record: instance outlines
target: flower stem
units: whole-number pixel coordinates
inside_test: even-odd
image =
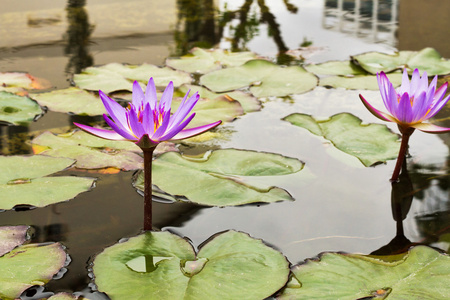
[[[150,148],[143,148],[144,158],[144,231],[148,231],[152,230],[152,163],[153,153],[155,146]]]
[[[411,127],[405,128],[403,128],[399,126],[399,128],[402,134],[402,137],[401,144],[396,164],[394,170],[393,174],[390,180],[392,182],[397,182],[399,177],[403,162],[405,158],[408,147],[409,138],[414,131],[415,129]]]

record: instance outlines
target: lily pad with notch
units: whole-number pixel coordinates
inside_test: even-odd
[[[260,240],[254,239],[244,233],[233,231],[226,231],[212,237],[200,246],[197,255],[190,243],[184,239],[168,232],[147,232],[107,248],[95,258],[93,265],[93,272],[98,290],[105,293],[112,299],[139,299],[143,295],[150,295],[156,299],[212,299],[263,299],[270,296],[286,284],[289,273],[289,266],[285,257],[277,251],[267,246]]]
[[[338,149],[350,155],[357,157],[366,167],[395,158],[397,157],[400,145],[398,136],[389,130],[385,125],[375,124],[362,125],[360,119],[353,115],[348,113],[340,113],[333,116],[326,120],[315,120],[311,115],[295,113],[283,118],[283,120],[287,121],[296,126],[304,128],[316,135],[321,136],[328,140]]]
[[[292,94],[299,94],[304,93],[316,87],[318,80],[316,76],[308,72],[303,68],[299,66],[293,66],[285,67],[279,66],[266,60],[257,59],[248,61],[244,65],[236,67],[232,67],[211,72],[205,75],[200,78],[200,83],[215,92],[226,92],[248,87],[250,87],[250,92],[258,98],[263,97],[276,96],[280,97]]]
[[[329,253],[323,253],[317,258],[308,260],[292,268],[293,278],[277,299],[322,299],[327,300],[344,299],[447,299],[450,294],[450,257],[426,246],[417,246],[412,248],[400,260],[396,258],[393,262],[390,256],[368,256],[355,254]]]
[[[0,272],[0,298],[4,300],[10,300],[17,299],[27,289],[33,286],[43,285],[50,281],[65,265],[67,256],[62,245],[58,243],[34,244],[23,244],[28,239],[27,234],[28,226],[6,226],[0,228],[0,248],[7,251],[0,258],[0,268],[3,272]],[[9,245],[6,250],[5,244]],[[15,235],[11,236],[14,231]]]
[[[283,156],[278,154],[232,149],[209,151],[200,157],[187,156],[176,153],[165,153],[154,160],[152,170],[153,184],[163,191],[171,195],[178,201],[189,201],[208,206],[229,206],[263,202],[267,203],[281,201],[294,200],[286,190],[270,185],[270,177],[297,173],[303,169],[304,164],[297,159]],[[136,188],[143,190],[144,182],[144,176],[140,172],[134,183]],[[185,180],[190,177],[194,180]]]
[[[57,158],[38,155],[32,156],[0,156],[0,168],[4,171],[0,173],[0,205],[0,209],[8,210],[18,206],[44,207],[51,204],[69,200],[81,193],[91,189],[95,180],[92,178],[86,178],[70,176],[55,176],[51,177],[47,175],[60,171],[72,166],[76,161],[66,158]]]

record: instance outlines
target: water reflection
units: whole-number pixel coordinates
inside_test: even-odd
[[[357,37],[366,38],[373,42],[384,42],[395,47],[398,24],[398,12],[399,0],[356,0],[352,1],[340,0],[327,0],[325,3],[325,8],[323,12],[323,27],[327,29],[353,34]]]
[[[65,35],[66,45],[64,52],[69,58],[65,71],[70,74],[76,73],[80,73],[82,69],[93,65],[93,58],[88,49],[91,34],[93,31],[93,26],[90,25],[88,15],[85,8],[86,0],[69,0],[66,8],[67,14],[68,27]]]

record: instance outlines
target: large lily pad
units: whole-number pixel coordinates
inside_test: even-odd
[[[31,142],[34,146],[38,145],[40,149],[39,153],[49,156],[58,157],[66,157],[76,159],[75,167],[87,169],[98,169],[110,167],[126,170],[138,169],[142,168],[143,161],[142,157],[137,154],[141,152],[139,147],[133,143],[128,141],[114,141],[101,138],[94,136],[83,131],[77,131],[67,134],[55,135],[50,132],[45,132],[33,139]]]
[[[392,55],[376,52],[371,52],[353,56],[352,59],[357,62],[360,66],[370,73],[375,74],[380,71],[389,72],[407,67],[409,73],[411,74],[415,68],[418,68],[421,72],[426,71],[429,76],[450,74],[450,61],[443,59],[439,53],[434,48],[425,48],[418,52],[408,51],[400,51]]]
[[[50,88],[51,86],[50,82],[44,79],[35,77],[27,73],[19,72],[8,72],[4,73],[0,72],[0,86],[5,87],[12,87],[28,89],[43,89]]]
[[[347,76],[354,75],[352,76],[359,75],[365,75],[368,73],[359,66],[355,64],[351,61],[331,61],[318,64],[313,64],[305,66],[306,69],[311,72],[318,75],[338,75]]]
[[[43,207],[55,203],[65,201],[74,197],[82,192],[90,190],[94,182],[93,178],[84,178],[71,176],[43,177],[56,172],[57,172],[69,167],[74,164],[75,160],[64,158],[56,158],[38,155],[33,156],[0,156],[0,169],[4,171],[0,173],[0,209],[11,209],[17,205],[28,205],[36,207]]]
[[[239,101],[245,113],[257,111],[261,110],[261,102],[257,98],[250,94],[242,91],[234,91],[226,93],[216,93],[209,90],[203,87],[194,85],[181,85],[176,91],[175,95],[182,97],[190,90],[192,94],[193,93],[198,92],[201,98],[204,98],[212,100],[221,97],[225,97],[230,101],[234,100]]]
[[[40,107],[36,102],[29,98],[24,96],[20,96],[4,91],[0,91],[0,122],[4,122],[16,125],[26,125],[34,120],[43,113],[42,109]]]
[[[17,226],[19,233],[17,243],[19,246],[12,249],[0,257],[0,285],[0,298],[4,300],[17,299],[23,291],[33,286],[46,284],[66,263],[66,254],[63,248],[59,243],[43,244],[34,244],[22,245],[24,241],[23,236],[27,231],[23,232],[23,226]],[[13,227],[6,227],[7,232],[15,231]],[[0,244],[3,244],[3,237],[0,237]],[[4,231],[0,226],[0,233]]]
[[[292,94],[300,94],[308,91],[314,88],[317,84],[317,78],[312,74],[308,72],[303,68],[298,66],[282,67],[265,60],[251,60],[241,66],[228,68],[211,72],[205,75],[200,78],[200,83],[210,89],[216,92],[225,92],[250,86],[250,90],[256,97],[285,96]]]
[[[318,121],[311,116],[306,114],[294,113],[282,119],[294,125],[304,128],[316,135],[321,136],[330,141],[335,147],[344,152],[356,157],[366,166],[370,166],[391,159],[396,159],[400,144],[398,140],[398,136],[390,131],[385,125],[375,124],[362,125],[360,119],[349,113],[343,113],[337,114],[326,120]]]
[[[74,81],[79,88],[96,91],[101,90],[105,93],[109,93],[122,90],[132,91],[132,82],[136,80],[146,85],[151,76],[153,77],[156,86],[162,88],[168,85],[169,81],[173,81],[174,86],[180,86],[181,84],[190,83],[192,79],[189,74],[171,69],[166,67],[161,68],[154,65],[147,64],[137,65],[125,65],[117,63],[112,63],[98,67],[88,67],[80,74],[74,74]]]
[[[285,157],[277,154],[231,149],[211,151],[202,157],[194,157],[184,156],[177,153],[165,153],[153,161],[153,183],[162,190],[172,195],[177,199],[183,201],[184,197],[195,203],[212,206],[222,206],[239,205],[258,202],[272,202],[284,200],[293,200],[290,194],[282,189],[271,185],[263,180],[265,176],[285,175],[299,172],[303,167],[303,163],[297,159]],[[143,174],[140,174],[135,183],[136,187],[143,190]],[[193,180],[185,180],[189,177]]]
[[[378,90],[379,88],[377,79],[375,75],[359,75],[355,76],[333,76],[321,78],[319,85],[321,86],[337,88],[353,89],[366,90]],[[402,73],[388,73],[387,76],[394,87],[400,86],[402,81]]]
[[[185,55],[178,59],[173,58],[166,60],[166,65],[176,69],[191,73],[199,73],[203,74],[222,68],[223,66],[230,67],[239,66],[252,59],[258,58],[256,54],[252,52],[231,52],[221,49],[207,50],[199,48],[193,48],[190,55]]]
[[[246,234],[234,231],[228,231],[215,236],[202,246],[197,255],[190,244],[186,240],[167,232],[148,232],[112,246],[106,249],[95,258],[93,269],[96,284],[99,290],[106,293],[111,299],[148,299],[149,295],[154,299],[211,299],[263,299],[271,295],[279,289],[286,283],[289,272],[288,263],[282,254],[263,244],[261,240],[253,239]]]
[[[325,253],[317,259],[309,260],[292,268],[294,278],[278,299],[328,299],[332,300],[339,299],[430,299],[448,299],[450,295],[450,257],[425,246],[419,246],[411,249],[403,259],[388,263],[388,259],[381,259],[361,255],[351,254]]]
[[[81,89],[73,87],[60,90],[55,90],[50,92],[37,94],[30,94],[30,97],[36,100],[41,106],[45,106],[51,111],[81,115],[87,115],[92,116],[105,114],[106,111],[102,102],[99,97],[91,93]]]

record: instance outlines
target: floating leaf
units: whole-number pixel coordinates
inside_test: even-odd
[[[66,157],[76,159],[76,168],[97,169],[113,167],[125,170],[132,170],[142,168],[143,158],[136,153],[141,153],[140,148],[132,142],[126,141],[117,141],[109,140],[97,137],[82,131],[76,131],[71,133],[59,135],[55,135],[50,132],[45,132],[33,139],[31,143],[37,145],[46,147],[47,149],[39,153],[49,156],[58,157]]]
[[[44,176],[57,172],[69,167],[74,164],[74,160],[65,158],[56,158],[38,155],[33,156],[0,156],[0,169],[4,171],[0,173],[0,195],[0,209],[11,209],[17,205],[28,205],[36,207],[43,207],[55,203],[65,201],[74,197],[79,193],[90,190],[94,182],[93,178],[84,178],[71,176],[43,177]]]
[[[293,200],[290,194],[281,188],[271,186],[264,182],[256,182],[265,176],[273,176],[290,174],[298,172],[303,168],[303,163],[296,159],[282,156],[277,154],[231,149],[211,151],[203,157],[193,157],[183,156],[177,153],[165,153],[153,161],[153,183],[162,190],[179,200],[185,197],[195,203],[212,206],[222,206],[239,205],[257,202],[272,202],[284,200]],[[140,173],[135,184],[137,188],[143,190],[143,175]],[[185,180],[191,178],[196,180]]]
[[[87,115],[92,116],[105,114],[106,111],[102,102],[99,97],[92,94],[84,90],[73,87],[60,90],[55,90],[50,92],[37,94],[30,94],[30,97],[36,100],[41,106],[45,106],[51,111],[81,115]]]
[[[203,87],[192,85],[181,85],[177,90],[175,94],[176,96],[183,97],[189,90],[193,93],[198,92],[201,98],[204,98],[212,100],[222,96],[225,96],[227,99],[239,101],[245,113],[257,111],[261,110],[261,102],[255,97],[248,93],[241,91],[234,91],[226,93],[215,93]]]
[[[289,272],[288,263],[282,254],[263,244],[261,240],[253,239],[246,234],[234,231],[227,231],[213,237],[204,244],[196,256],[192,247],[186,240],[167,232],[148,232],[107,248],[95,258],[93,269],[96,284],[99,290],[106,293],[112,299],[139,299],[144,295],[157,299],[212,299],[263,299],[270,296],[286,283]]]
[[[419,68],[420,72],[426,71],[429,76],[450,74],[450,61],[443,59],[439,53],[434,48],[425,48],[418,52],[408,51],[400,51],[392,55],[376,52],[371,52],[358,55],[352,57],[360,66],[370,73],[375,74],[380,71],[389,72],[406,67],[411,75],[415,68]]]
[[[46,89],[51,87],[50,82],[44,79],[35,77],[27,73],[19,72],[10,72],[4,73],[0,72],[0,86],[7,87],[15,87],[27,89]]]
[[[252,52],[230,52],[222,49],[206,50],[199,48],[193,48],[191,51],[192,55],[185,55],[178,59],[173,58],[166,60],[166,65],[170,67],[190,73],[199,73],[203,74],[222,68],[223,66],[230,67],[239,66],[252,59],[258,58],[256,54]]]
[[[43,114],[43,112],[39,105],[36,102],[29,98],[24,96],[19,96],[8,92],[0,91],[0,121],[17,125],[26,125],[36,119],[39,115]]]
[[[282,67],[265,60],[251,60],[241,66],[223,69],[212,72],[202,76],[200,79],[201,84],[216,92],[225,92],[250,86],[250,91],[257,97],[280,96],[286,96],[292,94],[298,94],[303,93],[312,89],[317,85],[317,77],[298,66]]]
[[[342,113],[334,115],[330,119],[323,121],[318,121],[309,115],[297,113],[294,113],[282,119],[294,125],[305,128],[315,135],[322,136],[331,142],[335,147],[344,152],[356,157],[366,166],[370,166],[391,159],[396,159],[399,148],[398,136],[390,131],[385,125],[375,124],[361,125],[361,120],[353,115],[348,113]]]
[[[333,76],[322,78],[321,77],[319,85],[322,86],[337,88],[356,89],[379,90],[379,88],[377,80],[376,75],[358,75],[349,77],[345,76]],[[391,73],[386,75],[394,87],[400,86],[402,79],[402,73]]]
[[[16,226],[15,230],[13,225],[6,227],[0,227],[0,235],[3,235],[5,229],[10,234],[15,231],[18,232],[19,238],[16,243],[20,242],[18,246],[12,249],[0,257],[0,285],[0,299],[6,300],[18,298],[22,292],[31,287],[37,285],[41,286],[47,283],[66,263],[66,254],[63,248],[59,243],[43,244],[32,244],[22,245],[25,240],[24,236],[27,226]],[[3,243],[3,237],[0,237],[0,243]]]
[[[28,226],[4,226],[0,228],[0,256],[3,256],[4,254],[9,252],[26,241],[27,237]]]
[[[450,257],[425,246],[419,246],[411,249],[400,261],[389,262],[383,257],[378,258],[354,254],[324,253],[320,255],[318,259],[308,260],[303,263],[292,268],[294,279],[299,284],[286,288],[278,299],[328,299],[332,300],[341,299],[448,299],[450,294]]]
[[[306,69],[311,72],[318,75],[341,75],[346,76],[353,75],[365,75],[368,73],[359,66],[350,61],[330,61],[325,63],[317,64],[313,64],[305,66]]]
[[[109,93],[122,90],[132,91],[132,82],[136,80],[141,82],[146,85],[151,76],[153,77],[156,86],[159,87],[165,88],[171,80],[175,86],[180,86],[181,84],[190,83],[192,79],[189,74],[171,69],[166,67],[162,68],[150,64],[134,65],[126,65],[115,63],[111,63],[98,67],[88,67],[80,74],[74,74],[74,81],[76,85],[83,89],[92,90],[96,91],[101,90],[105,93]]]

